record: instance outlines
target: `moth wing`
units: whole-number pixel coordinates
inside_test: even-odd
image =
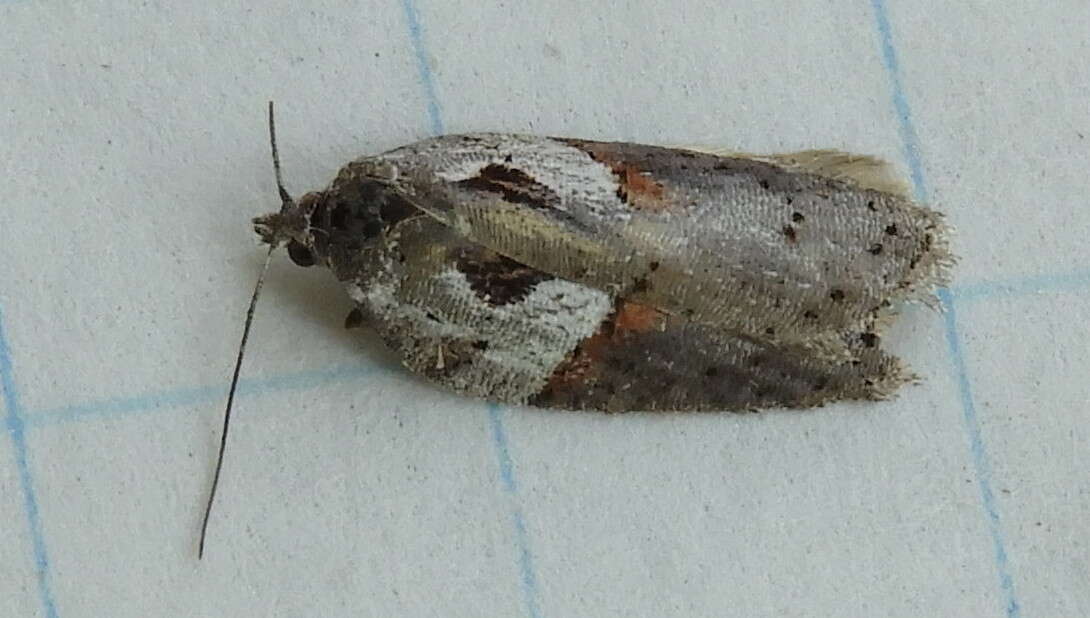
[[[870,333],[879,327],[878,314],[899,300],[929,297],[934,286],[944,282],[951,259],[941,215],[911,202],[901,193],[881,191],[858,181],[859,169],[875,167],[873,159],[829,154],[799,153],[770,158],[726,157],[694,151],[642,145],[498,134],[437,137],[360,162],[397,170],[389,182],[420,208],[468,239],[533,268],[728,332],[778,345],[807,347],[834,358],[852,354],[843,332]]]
[[[910,197],[910,189],[905,181],[892,164],[881,158],[832,149],[812,149],[793,152],[764,155],[726,149],[689,145],[676,148],[710,154],[721,157],[738,158],[766,161],[788,170],[819,175],[851,183],[860,188],[878,191],[900,196],[907,199]]]
[[[383,247],[372,255],[373,266],[364,272],[369,279],[349,283],[350,291],[371,323],[411,370],[436,383],[465,394],[505,403],[578,410],[621,411],[746,410],[773,407],[807,407],[842,399],[880,399],[888,396],[909,377],[898,361],[875,348],[859,351],[859,360],[839,363],[781,350],[624,299],[617,300],[595,288],[558,278],[474,244],[434,219],[418,217],[397,224]]]
[[[612,299],[604,292],[527,267],[469,240],[434,218],[422,215],[402,220],[386,232],[379,244],[367,250],[353,280],[346,281],[348,292],[358,305],[360,320],[377,331],[389,347],[401,356],[404,365],[424,378],[461,393],[507,403],[525,403],[543,388],[554,367],[581,341],[593,335],[612,309]]]
[[[889,398],[902,384],[913,379],[899,360],[874,347],[856,346],[854,360],[835,361],[795,348],[781,348],[690,321],[681,316],[666,315],[647,306],[621,300],[598,332],[570,353],[554,371],[544,390],[529,401],[536,406],[570,409],[592,409],[615,412],[634,410],[659,411],[696,410],[742,411],[776,407],[803,408],[841,400],[877,400]]]

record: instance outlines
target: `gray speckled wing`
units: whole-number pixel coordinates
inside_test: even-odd
[[[341,175],[381,177],[413,203],[467,239],[531,267],[744,338],[840,359],[855,356],[854,343],[879,331],[879,314],[897,301],[926,298],[944,280],[951,261],[942,216],[900,194],[873,189],[823,172],[820,165],[788,165],[771,158],[726,157],[707,153],[650,146],[502,134],[479,134],[435,138],[349,164]]]
[[[766,343],[748,340],[629,300],[615,299],[598,289],[559,278],[517,262],[469,241],[433,218],[420,216],[400,222],[388,232],[382,244],[368,251],[358,279],[347,282],[350,295],[358,302],[365,319],[415,373],[457,392],[505,403],[580,410],[621,411],[744,410],[771,407],[807,407],[838,399],[879,399],[888,395],[907,378],[899,362],[876,349],[858,349],[857,360],[838,362],[782,351]]]

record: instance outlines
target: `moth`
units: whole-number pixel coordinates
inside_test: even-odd
[[[503,403],[581,410],[745,410],[772,407],[806,407],[843,399],[884,399],[912,377],[899,360],[880,349],[881,335],[903,300],[927,300],[949,277],[948,230],[940,214],[914,202],[883,161],[831,150],[768,156],[728,154],[636,144],[497,133],[438,136],[346,164],[326,189],[284,201],[280,211],[254,219],[257,233],[270,247],[285,245],[296,265],[328,267],[357,304],[345,324],[374,328],[410,370],[451,391]]]
[[[328,187],[293,200],[282,184],[270,104],[270,127],[281,209],[254,219],[255,230],[270,251],[283,244],[296,265],[328,267],[356,304],[345,325],[372,327],[410,370],[451,391],[502,403],[577,410],[621,411],[751,410],[773,407],[808,408],[835,400],[883,400],[915,376],[880,346],[883,333],[904,301],[933,302],[935,288],[946,283],[954,260],[949,248],[949,230],[941,214],[914,201],[888,165],[876,158],[825,149],[768,156],[495,132],[439,136],[347,163]]]

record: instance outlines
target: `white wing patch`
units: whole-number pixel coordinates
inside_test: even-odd
[[[584,151],[548,137],[490,133],[438,137],[414,144],[380,155],[376,158],[414,167],[428,167],[437,178],[454,184],[479,176],[483,168],[494,165],[520,170],[558,195],[560,202],[558,209],[573,215],[625,220],[631,216],[631,210],[618,198],[619,184],[609,167],[595,161]]]
[[[349,295],[379,320],[377,329],[398,338],[406,365],[416,369],[433,361],[410,356],[407,350],[415,350],[410,354],[441,354],[444,347],[487,342],[487,346],[473,362],[460,365],[457,371],[435,379],[462,392],[509,401],[524,401],[542,390],[555,369],[579,343],[593,335],[613,310],[613,301],[607,293],[559,278],[537,283],[519,302],[495,305],[481,298],[472,288],[464,273],[450,267],[429,277],[421,286],[405,287],[404,281],[387,269],[365,285],[355,282],[346,284]]]

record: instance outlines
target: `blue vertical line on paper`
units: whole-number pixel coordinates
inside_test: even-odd
[[[986,513],[1002,590],[1006,598],[1006,613],[1011,618],[1020,617],[1020,606],[1017,600],[1009,567],[998,509],[992,487],[991,468],[983,442],[970,382],[958,333],[956,305],[948,290],[938,291],[944,309],[945,333],[954,368],[963,414],[963,419],[966,430],[982,503]]]
[[[6,427],[14,448],[14,456],[24,499],[24,507],[31,540],[38,591],[45,615],[49,618],[57,618],[56,604],[51,590],[49,562],[40,517],[39,508],[30,466],[28,447],[26,439],[24,419],[15,382],[12,357],[5,333],[2,308],[0,308],[0,386],[3,390],[3,397]]]
[[[419,81],[425,95],[428,115],[432,133],[437,135],[443,133],[443,122],[433,74],[424,41],[424,36],[415,0],[402,0],[402,4],[406,18],[409,35],[417,65]]]
[[[501,483],[505,492],[510,495],[513,503],[512,514],[519,554],[520,577],[528,613],[531,618],[540,618],[541,614],[538,606],[536,578],[529,546],[529,540],[521,507],[517,502],[517,485],[513,470],[506,433],[502,420],[502,409],[497,405],[491,403],[488,408],[490,427],[494,444],[495,444]]]
[[[500,408],[489,404],[488,415],[493,444],[499,463],[500,481],[504,492],[510,497],[521,584],[527,613],[532,618],[540,618],[536,579],[524,516],[517,500],[517,485]],[[427,108],[432,133],[438,135],[444,133],[444,125],[432,71],[429,65],[427,48],[419,15],[414,0],[402,0],[410,36],[419,71],[419,81],[427,100]]]
[[[1018,618],[1021,613],[1012,578],[998,509],[991,485],[991,470],[978,419],[966,363],[958,331],[956,307],[953,296],[949,290],[943,289],[938,292],[945,311],[945,332],[960,398],[963,424],[969,443],[971,456],[993,546],[994,559],[1006,613],[1009,618]],[[918,137],[902,84],[900,70],[887,11],[884,0],[871,0],[881,45],[882,59],[890,81],[893,103],[899,122],[899,128],[917,199],[925,201],[928,194],[924,180]]]
[[[892,93],[892,100],[898,119],[898,128],[901,138],[905,159],[908,165],[916,199],[923,201],[928,193],[924,178],[920,153],[919,140],[901,81],[900,67],[892,37],[891,28],[884,0],[872,0],[882,51],[882,59],[890,82]]]

